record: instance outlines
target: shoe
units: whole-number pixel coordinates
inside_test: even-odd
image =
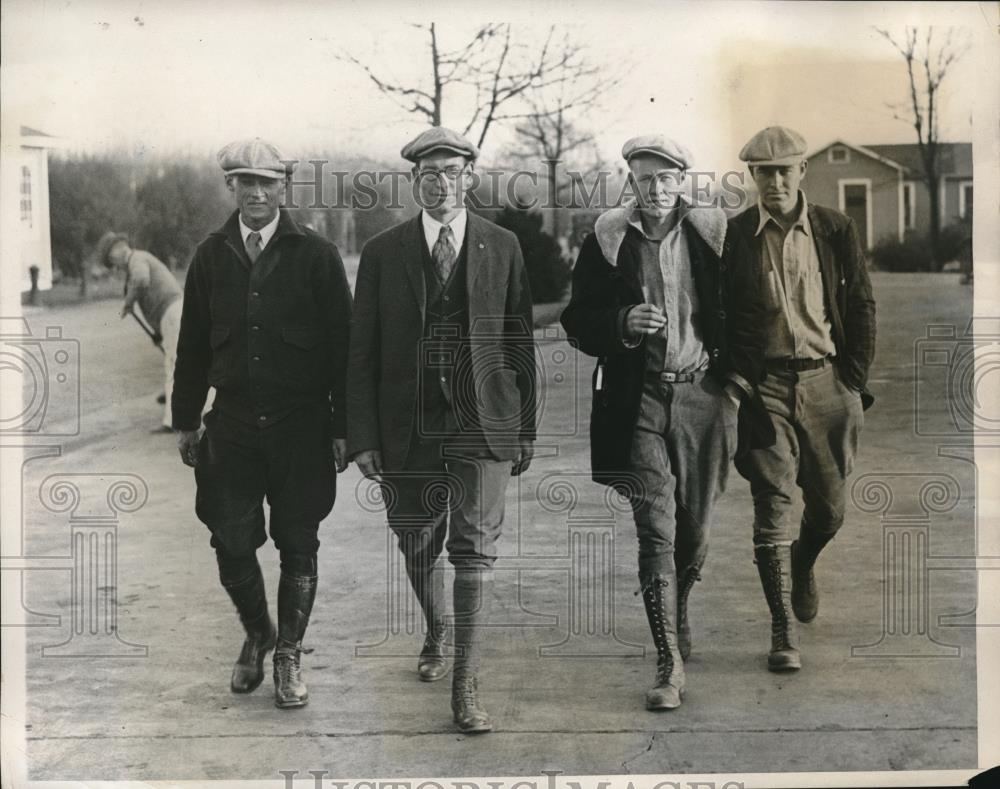
[[[482,708],[478,696],[478,678],[484,630],[488,621],[492,595],[492,577],[490,573],[469,573],[457,572],[454,581],[454,638],[456,650],[451,693],[451,706],[454,721],[462,733],[472,734],[492,731],[493,723],[488,713]]]
[[[302,641],[309,621],[317,587],[317,576],[300,576],[281,571],[278,593],[278,636],[274,659],[273,674],[276,706],[282,709],[304,707],[308,700],[308,691],[301,675],[301,654],[313,651],[302,646]]]
[[[646,709],[655,711],[676,709],[681,705],[685,682],[684,662],[679,649],[677,630],[677,599],[676,576],[667,578],[658,577],[643,586],[642,593],[648,621],[658,657],[657,664],[656,684],[645,695]]]
[[[819,554],[831,539],[833,535],[817,535],[806,531],[804,524],[799,539],[793,542],[790,549],[791,565],[791,601],[793,612],[799,621],[805,623],[813,622],[818,612],[819,595],[814,572],[814,565]]]
[[[444,644],[446,636],[446,624],[442,621],[432,624],[430,631],[426,637],[418,662],[418,676],[421,681],[428,682],[438,681],[446,675],[448,670],[447,660],[444,655]]]
[[[796,629],[789,598],[789,587],[788,578],[790,565],[789,548],[784,545],[761,545],[755,547],[754,554],[759,576],[771,614],[771,648],[768,657],[768,670],[775,672],[793,671],[801,668],[801,660]]]
[[[246,637],[239,656],[232,670],[230,688],[233,693],[250,693],[260,685],[264,677],[263,663],[267,653],[275,647],[276,631],[268,612],[263,576],[258,565],[252,574],[235,584],[223,585],[237,609],[246,633]]]

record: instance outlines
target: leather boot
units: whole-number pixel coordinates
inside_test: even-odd
[[[422,681],[429,682],[440,680],[447,674],[448,667],[444,649],[447,633],[447,626],[445,621],[444,576],[443,570],[435,564],[428,568],[411,567],[408,562],[407,567],[408,578],[421,607],[427,632],[417,665],[418,678]]]
[[[771,647],[768,659],[768,669],[776,672],[798,670],[801,666],[801,661],[795,624],[790,606],[788,577],[790,569],[789,547],[784,545],[759,545],[754,548],[755,561],[771,615]]]
[[[680,706],[685,682],[683,659],[679,650],[677,631],[677,597],[676,576],[668,578],[657,577],[642,587],[642,594],[648,621],[658,657],[657,666],[656,685],[646,693],[646,708],[650,710],[674,709]]]
[[[695,567],[687,567],[678,577],[677,604],[677,630],[679,651],[684,662],[689,659],[692,647],[692,639],[687,606],[689,596],[695,582],[701,580],[700,570]]]
[[[250,575],[238,582],[223,585],[235,606],[246,633],[246,637],[231,676],[231,691],[235,693],[250,693],[260,685],[264,676],[263,663],[267,653],[275,647],[276,632],[268,611],[264,581],[259,564]]]
[[[814,565],[817,557],[828,542],[832,539],[832,535],[816,535],[803,529],[798,540],[794,541],[791,546],[791,602],[794,614],[800,622],[807,623],[814,620],[818,612],[819,596],[814,573]]]
[[[493,583],[491,573],[469,573],[457,572],[454,581],[454,636],[456,651],[452,682],[451,704],[454,721],[463,733],[478,733],[490,731],[493,725],[489,714],[481,707],[478,697],[478,678],[484,630],[489,618]]]
[[[443,619],[430,623],[429,627],[418,662],[418,676],[421,681],[430,682],[439,680],[447,674],[448,667],[446,658],[444,654],[444,648],[447,632],[447,625]]]
[[[301,677],[300,657],[303,652],[308,653],[313,650],[302,648],[302,640],[308,624],[317,588],[317,576],[300,576],[282,571],[278,591],[278,635],[275,653],[273,674],[275,689],[275,704],[280,708],[293,708],[305,706],[308,699],[308,691]]]

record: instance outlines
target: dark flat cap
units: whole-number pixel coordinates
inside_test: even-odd
[[[793,129],[781,126],[772,126],[759,131],[746,143],[740,152],[739,159],[751,165],[782,165],[793,164],[806,155],[807,145],[804,137]]]
[[[436,150],[448,151],[456,155],[460,155],[474,161],[479,157],[479,148],[462,135],[446,127],[436,126],[428,129],[406,144],[401,150],[401,156],[411,162],[416,163],[421,158]]]
[[[218,154],[218,162],[226,175],[249,174],[276,179],[284,179],[295,170],[295,162],[283,163],[284,158],[276,146],[260,138],[256,138],[234,141],[223,147]]]
[[[688,170],[693,164],[693,156],[687,147],[676,141],[659,134],[652,134],[634,137],[627,141],[622,148],[622,155],[626,161],[637,155],[645,154],[657,156],[669,162],[672,166],[682,170]]]

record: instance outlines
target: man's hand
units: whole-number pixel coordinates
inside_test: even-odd
[[[627,314],[625,324],[625,333],[631,338],[636,338],[642,335],[653,335],[665,326],[666,321],[660,308],[650,302],[634,306]]]
[[[346,439],[340,438],[333,438],[333,450],[336,468],[338,473],[345,471],[348,465],[347,456]]]
[[[197,463],[197,458],[200,435],[200,430],[195,430],[191,431],[178,431],[178,449],[182,460],[184,464],[193,468]]]
[[[518,476],[528,469],[531,463],[534,454],[533,445],[533,441],[520,441],[520,449],[519,456],[512,465],[511,476]]]
[[[366,450],[359,453],[355,456],[355,461],[362,474],[367,478],[379,481],[383,470],[381,452],[378,450]]]
[[[127,303],[122,306],[120,313],[120,318],[123,319],[132,312],[132,305]]]

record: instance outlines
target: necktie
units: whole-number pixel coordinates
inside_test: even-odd
[[[438,277],[444,282],[448,280],[457,256],[452,240],[452,230],[448,225],[444,225],[439,232],[439,236],[432,250],[432,255]]]
[[[261,243],[261,236],[259,232],[254,231],[249,233],[246,240],[246,251],[251,263],[255,263],[262,250]]]

